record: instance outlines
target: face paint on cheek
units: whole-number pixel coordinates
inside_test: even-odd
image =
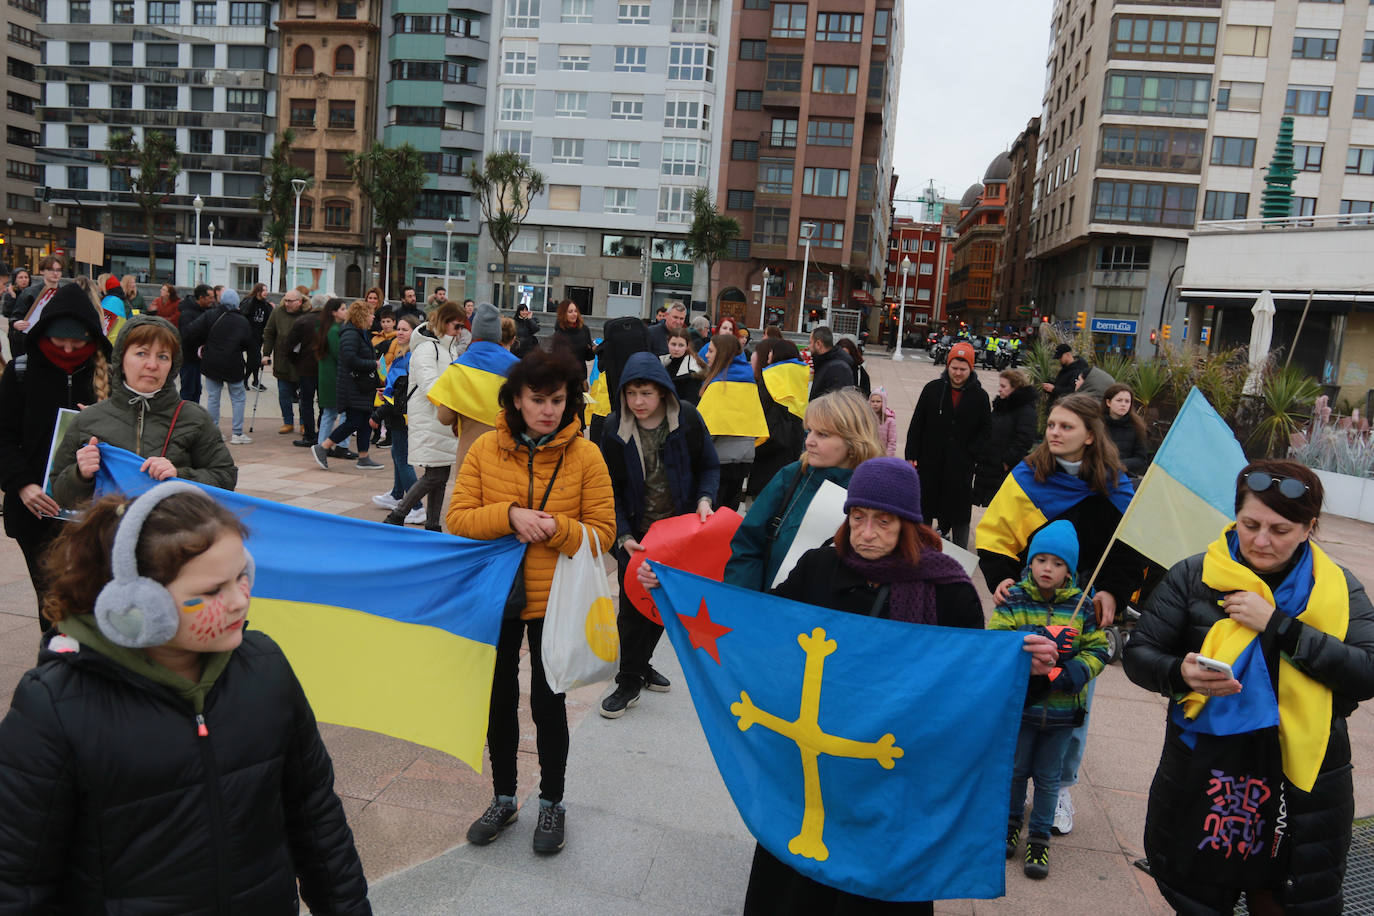
[[[202,642],[209,642],[222,635],[225,630],[226,607],[222,598],[214,597],[207,603],[203,603],[203,609],[189,627],[189,633],[194,640]]]
[[[186,601],[182,602],[182,612],[189,614],[199,613],[205,604],[202,598],[193,598]]]

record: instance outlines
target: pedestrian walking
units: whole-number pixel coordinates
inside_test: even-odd
[[[335,445],[344,443],[350,435],[355,435],[358,454],[356,465],[359,470],[378,470],[385,466],[369,457],[370,430],[369,421],[381,380],[377,374],[377,362],[368,338],[372,321],[372,308],[364,301],[356,300],[347,306],[347,319],[340,329],[335,388],[339,409],[345,417],[322,441],[311,447],[315,461],[324,471],[329,469],[328,458]]]
[[[201,368],[210,416],[218,424],[223,389],[227,388],[231,405],[231,445],[251,444],[252,440],[244,431],[248,368],[261,365],[261,351],[248,318],[239,311],[240,300],[236,291],[226,287],[222,292],[219,305],[197,320],[183,335],[184,346],[200,354]]]
[[[817,325],[812,329],[809,344],[813,373],[810,399],[814,400],[830,392],[856,385],[856,377],[853,364],[848,354],[842,349],[836,349],[832,330],[827,325]]]

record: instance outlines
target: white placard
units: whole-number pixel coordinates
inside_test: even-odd
[[[799,528],[770,587],[775,588],[785,580],[804,552],[821,546],[833,537],[845,518],[844,503],[847,497],[847,489],[828,480],[823,482],[810,502]]]

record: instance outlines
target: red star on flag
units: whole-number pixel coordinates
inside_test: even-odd
[[[732,628],[721,625],[711,620],[705,600],[703,598],[697,617],[678,616],[688,634],[692,647],[698,649],[704,649],[719,666],[721,664],[716,641],[725,634],[732,632]]]

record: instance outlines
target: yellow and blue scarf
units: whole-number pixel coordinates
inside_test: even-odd
[[[804,419],[806,407],[808,403],[811,374],[810,366],[798,359],[791,359],[772,363],[762,370],[761,377],[768,392],[774,401],[787,409],[799,419]]]
[[[1331,728],[1332,690],[1297,668],[1288,657],[1280,655],[1277,698],[1255,632],[1226,617],[1211,626],[1199,653],[1229,664],[1244,688],[1238,695],[1211,698],[1192,691],[1181,702],[1185,733],[1223,735],[1239,734],[1278,725],[1284,772],[1289,782],[1306,793],[1312,790],[1326,752]],[[1282,583],[1273,591],[1256,573],[1240,562],[1238,540],[1233,523],[1210,545],[1204,557],[1202,583],[1219,592],[1253,591],[1280,611],[1336,639],[1344,640],[1349,625],[1349,587],[1343,571],[1310,539],[1299,547],[1296,561]]]
[[[711,435],[754,437],[760,444],[768,438],[767,423],[752,369],[742,355],[736,357],[723,372],[704,387],[697,409]]]
[[[1057,469],[1043,481],[1038,481],[1030,464],[1023,460],[1016,465],[1008,475],[984,514],[976,529],[976,548],[1018,559],[1033,535],[1050,521],[1060,517],[1074,506],[1098,492],[1080,478]],[[1128,477],[1122,473],[1113,490],[1106,495],[1115,507],[1124,514],[1134,494]]]

